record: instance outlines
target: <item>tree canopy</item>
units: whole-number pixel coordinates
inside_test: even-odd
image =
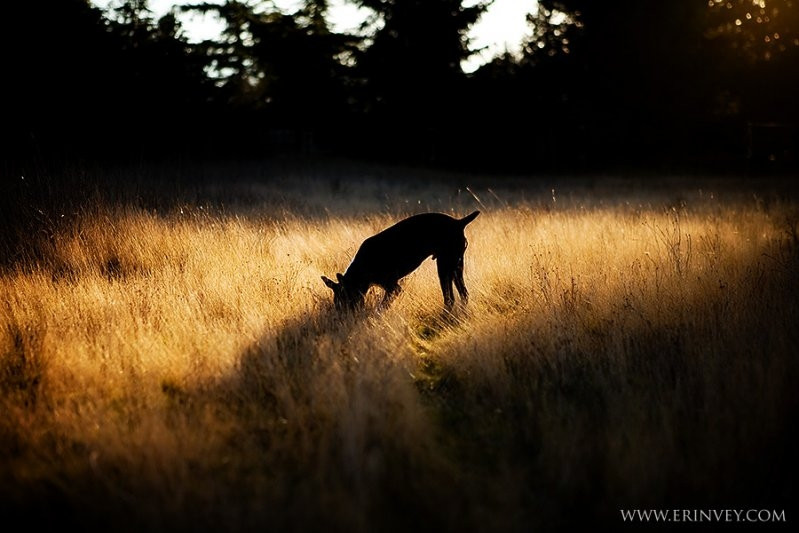
[[[131,152],[168,154],[186,149],[206,153],[267,153],[277,145],[363,156],[375,155],[430,162],[547,168],[636,163],[740,164],[748,151],[752,124],[781,124],[788,139],[782,160],[795,160],[799,64],[799,9],[794,0],[539,0],[529,19],[531,32],[520,55],[504,54],[469,75],[460,66],[474,52],[467,35],[491,3],[456,0],[351,0],[353,4],[373,10],[375,22],[369,35],[340,34],[329,26],[327,0],[305,0],[295,12],[281,12],[269,0],[227,0],[223,3],[202,2],[174,9],[156,21],[146,0],[120,0],[113,10],[102,11],[86,0],[14,0],[2,8],[12,30],[3,35],[2,57],[11,96],[4,100],[4,141],[21,157],[46,149],[110,155]],[[200,43],[189,43],[180,23],[180,10],[216,14],[226,25],[220,37]]]

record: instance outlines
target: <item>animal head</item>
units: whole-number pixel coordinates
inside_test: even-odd
[[[322,281],[334,292],[334,304],[337,309],[342,310],[352,310],[363,304],[364,297],[362,292],[351,286],[347,281],[346,277],[340,273],[336,274],[338,282],[333,281],[325,276],[321,276]]]

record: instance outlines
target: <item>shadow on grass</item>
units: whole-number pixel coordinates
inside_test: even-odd
[[[780,308],[795,317],[795,308],[775,304],[749,322],[730,325],[763,335],[745,347],[719,338],[713,357],[701,362],[702,349],[680,341],[703,333],[666,327],[632,329],[623,341],[629,347],[624,358],[610,361],[615,345],[609,335],[589,354],[573,339],[549,353],[533,324],[525,334],[524,344],[483,355],[496,372],[504,373],[500,390],[484,376],[466,373],[435,357],[435,341],[470,324],[423,314],[411,331],[399,331],[428,343],[430,361],[439,366],[436,387],[425,387],[410,377],[406,363],[386,351],[367,331],[384,326],[373,312],[344,316],[323,305],[278,326],[242,351],[238,368],[225,378],[190,387],[164,382],[165,418],[174,418],[179,437],[212,439],[208,457],[182,456],[180,448],[157,451],[162,462],[155,477],[146,462],[106,456],[54,434],[42,441],[60,449],[59,461],[42,480],[13,478],[0,469],[0,518],[31,526],[60,527],[72,525],[87,531],[330,531],[334,532],[415,531],[501,532],[595,530],[627,530],[618,513],[626,508],[685,509],[790,509],[795,500],[797,400],[791,385],[797,376],[795,358],[785,350],[782,322],[771,314]],[[0,439],[10,462],[40,452],[18,437],[22,433],[3,424]],[[632,524],[628,530],[648,529],[651,524]],[[759,341],[764,352],[749,351]]]
[[[0,521],[57,527],[73,524],[84,529],[199,531],[239,530],[302,531],[556,531],[621,528],[621,508],[790,508],[796,499],[797,367],[796,262],[782,273],[764,273],[733,299],[719,294],[690,305],[700,313],[719,313],[714,321],[627,328],[619,336],[566,319],[557,339],[546,339],[553,331],[523,322],[517,341],[500,349],[476,346],[489,372],[484,375],[462,371],[459,359],[441,360],[437,342],[472,323],[467,313],[455,320],[431,314],[419,316],[409,331],[384,329],[379,318],[368,313],[343,317],[324,304],[284,322],[242,351],[237,369],[222,379],[198,384],[163,382],[164,418],[179,438],[210,439],[207,457],[191,457],[180,446],[119,457],[99,455],[86,444],[55,433],[34,444],[24,439],[22,429],[0,422],[0,442],[9,463],[42,454],[41,445],[61,462],[45,473],[0,471]],[[29,420],[30,389],[44,410],[37,365],[21,331],[14,333],[7,383],[27,394],[13,420]],[[389,352],[374,329],[385,335],[407,335],[414,360]],[[109,264],[109,278],[120,269]],[[411,378],[421,369],[425,380]],[[150,466],[151,454],[162,462]]]
[[[201,390],[204,398],[232,420],[236,440],[243,449],[238,456],[241,471],[249,471],[250,490],[241,493],[245,501],[252,490],[262,495],[256,511],[248,514],[247,525],[282,531],[416,531],[421,524],[436,531],[453,530],[466,506],[450,483],[456,475],[446,457],[441,457],[433,433],[404,362],[394,357],[370,331],[383,320],[380,314],[372,309],[343,314],[324,304],[306,314],[290,319],[242,352],[236,373]]]

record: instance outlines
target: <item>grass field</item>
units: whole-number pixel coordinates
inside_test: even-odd
[[[169,168],[145,178],[134,168],[96,181],[71,170],[59,181],[40,176],[12,176],[5,186],[0,303],[0,517],[28,524],[120,531],[557,531],[579,526],[621,528],[620,508],[789,508],[795,501],[799,295],[799,198],[782,182],[636,178],[495,178],[398,169],[243,165],[197,172]],[[446,315],[432,260],[404,280],[403,292],[388,310],[376,312],[377,288],[361,313],[339,316],[320,277],[343,271],[363,239],[413,212],[436,211],[462,216],[476,208],[483,214],[467,228],[465,275],[472,301]]]

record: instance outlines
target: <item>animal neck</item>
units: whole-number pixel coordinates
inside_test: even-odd
[[[369,280],[359,276],[355,276],[347,274],[344,281],[345,285],[347,291],[355,294],[359,293],[361,294],[365,294],[371,284]]]

